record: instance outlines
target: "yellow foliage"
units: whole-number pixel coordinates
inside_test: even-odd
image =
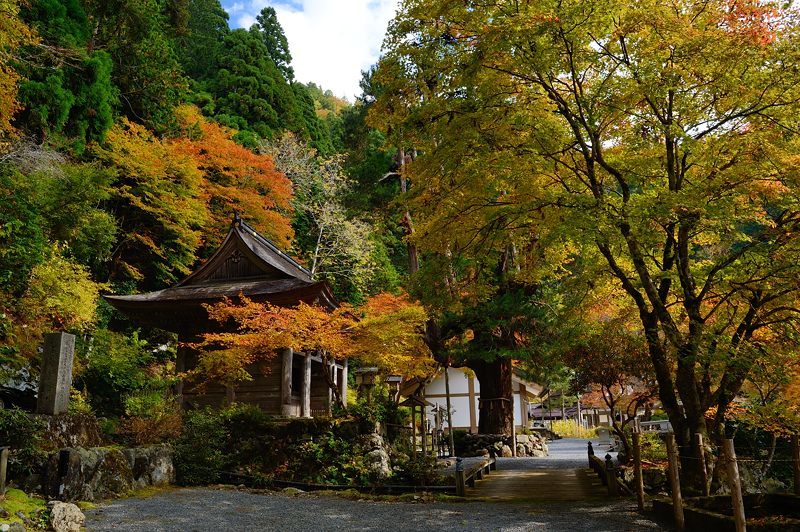
[[[106,286],[92,281],[89,271],[85,266],[77,264],[61,256],[56,249],[48,260],[34,267],[32,273],[28,288],[21,300],[21,306],[29,316],[33,316],[37,320],[43,320],[60,329],[87,329],[94,321],[96,308],[100,292]]]

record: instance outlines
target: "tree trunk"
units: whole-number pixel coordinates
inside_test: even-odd
[[[512,380],[512,364],[510,359],[497,357],[494,361],[488,362],[481,360],[469,360],[468,365],[475,373],[480,385],[479,415],[478,432],[482,434],[498,434],[511,435],[513,431],[513,403]]]

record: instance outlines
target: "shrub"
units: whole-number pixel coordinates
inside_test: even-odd
[[[396,474],[398,481],[420,486],[429,486],[441,484],[443,480],[437,469],[437,463],[436,458],[430,457],[423,457],[419,455],[415,458],[411,458],[399,464],[399,470]]]
[[[569,438],[591,439],[596,436],[596,429],[587,429],[581,426],[574,420],[554,420],[551,424],[551,430],[555,433],[562,437]]]
[[[41,434],[45,427],[42,421],[17,408],[10,409],[0,409],[0,445],[10,447],[8,466],[8,475],[10,479],[19,479],[29,474],[36,472],[46,458],[46,454],[42,446]]]
[[[117,432],[135,445],[141,445],[161,443],[177,438],[181,434],[182,420],[180,409],[176,400],[163,390],[143,390],[128,396],[124,399],[126,417],[121,419]]]
[[[147,343],[139,339],[137,333],[127,336],[99,328],[94,334],[90,345],[82,345],[80,361],[84,366],[76,378],[76,387],[90,390],[88,399],[94,411],[101,416],[119,416],[124,414],[126,409],[125,398],[146,390],[166,390],[172,382],[153,374],[151,368],[170,359],[173,355],[172,351],[152,351],[147,349]]]
[[[657,461],[667,460],[666,446],[659,433],[655,432],[642,432],[640,438],[641,456],[642,460]]]
[[[176,444],[174,458],[178,484],[189,485],[200,485],[218,482],[226,465],[228,434],[219,412],[207,408],[189,412],[186,416],[184,422],[184,429],[182,435]]]

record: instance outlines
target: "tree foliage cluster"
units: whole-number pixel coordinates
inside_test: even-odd
[[[0,5],[0,224],[0,364],[8,368],[31,365],[35,373],[42,334],[53,329],[79,332],[85,340],[78,380],[90,390],[89,401],[99,412],[112,393],[108,414],[121,415],[145,400],[150,390],[144,381],[158,382],[153,365],[165,370],[174,348],[159,356],[149,345],[173,344],[175,339],[151,329],[136,335],[135,326],[100,301],[100,292],[130,293],[164,288],[182,278],[208,256],[225,233],[233,212],[238,212],[260,232],[310,266],[316,278],[329,280],[338,298],[361,305],[378,292],[398,290],[397,238],[381,236],[382,205],[358,211],[351,169],[360,158],[378,158],[372,176],[359,177],[362,191],[389,169],[390,157],[383,156],[382,142],[361,143],[360,136],[378,134],[364,125],[365,112],[315,85],[295,81],[288,44],[272,7],[264,9],[252,29],[232,29],[218,0],[141,0],[113,2],[86,0],[9,0]]]

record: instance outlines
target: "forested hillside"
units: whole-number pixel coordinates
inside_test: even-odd
[[[393,166],[393,155],[383,149],[383,136],[365,125],[366,101],[350,103],[313,84],[295,81],[288,42],[272,8],[265,8],[250,29],[232,29],[218,0],[139,0],[127,1],[61,0],[1,1],[0,41],[0,363],[6,372],[29,366],[36,372],[38,347],[45,331],[66,330],[81,335],[81,364],[128,364],[133,375],[117,372],[133,382],[106,382],[110,393],[148,386],[145,372],[153,365],[170,364],[174,341],[152,329],[137,333],[135,327],[98,298],[101,293],[125,294],[165,288],[185,276],[205,258],[224,235],[235,212],[310,269],[317,279],[327,279],[341,301],[359,303],[380,291],[397,289],[405,261],[390,204],[398,188],[397,181],[379,181]],[[90,367],[78,371],[79,381],[116,378]],[[162,342],[169,349],[158,356],[151,349]]]

